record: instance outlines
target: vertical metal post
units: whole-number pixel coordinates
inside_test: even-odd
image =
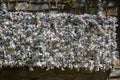
[[[57,9],[57,5],[58,1],[57,0],[55,1],[56,3],[56,7]]]
[[[98,0],[98,5],[99,11],[103,11],[103,4],[101,0]]]
[[[86,5],[85,9],[85,13],[89,13],[88,12],[89,0],[86,0],[87,5]]]
[[[50,9],[51,5],[50,0],[49,1],[49,11],[50,13]]]
[[[17,4],[18,6],[17,0],[15,0],[16,4],[15,2],[15,7],[14,9],[16,12],[17,8],[16,10]]]

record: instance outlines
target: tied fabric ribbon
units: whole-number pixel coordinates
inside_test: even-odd
[[[113,53],[117,53],[116,48],[117,43],[116,43],[115,39],[116,33],[116,25],[117,19],[114,17],[107,18],[101,13],[100,12],[98,16],[87,14],[83,14],[79,15],[75,14],[61,13],[56,14],[50,13],[49,14],[39,15],[44,13],[39,13],[17,12],[8,12],[5,14],[0,14],[0,15],[4,15],[2,20],[3,20],[1,25],[0,26],[0,46],[2,50],[0,54],[1,57],[3,55],[6,57],[4,58],[5,64],[0,56],[0,60],[2,63],[0,62],[0,65],[8,66],[23,66],[27,65],[30,67],[34,66],[47,67],[47,70],[52,69],[55,67],[61,68],[63,71],[65,67],[71,68],[71,69],[75,68],[79,70],[79,68],[83,67],[91,70],[96,68],[96,70],[102,69],[104,70],[113,66],[114,60],[110,60],[117,54],[113,54]],[[15,22],[9,19],[10,16],[13,20],[16,16],[17,14],[17,18]],[[3,51],[6,54],[2,54]],[[31,20],[29,17],[31,17],[32,16]],[[31,21],[32,18],[32,23]]]

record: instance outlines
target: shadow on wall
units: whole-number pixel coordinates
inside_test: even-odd
[[[37,67],[33,69],[35,70],[33,71],[29,71],[27,67],[17,68],[13,67],[15,68],[10,68],[9,67],[1,69],[0,74],[0,80],[107,80],[109,77],[109,75],[111,71],[109,70],[105,72],[101,71],[97,72],[91,72],[87,70],[81,69],[79,70],[81,71],[76,71],[75,69],[71,70],[69,69],[64,69],[66,70],[62,71],[61,70],[56,68],[52,70],[46,71],[45,70],[47,69],[43,68],[43,69]]]
[[[119,55],[119,59],[120,57],[120,6],[119,4],[118,13],[118,23],[119,25],[117,30],[118,38],[118,43]]]

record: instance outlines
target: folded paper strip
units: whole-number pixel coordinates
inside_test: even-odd
[[[39,13],[17,12],[13,12],[1,11],[0,14],[0,62],[0,66],[11,66],[9,67],[18,66],[32,66],[47,67],[47,70],[52,69],[55,67],[63,69],[67,67],[71,69],[75,68],[78,70],[81,68],[86,68],[86,69],[99,71],[99,69],[105,70],[108,69],[112,69],[115,63],[115,54],[117,53],[116,48],[117,48],[116,37],[116,32],[115,34],[117,23],[116,25],[117,19],[118,18],[109,16],[109,17],[104,16],[100,11],[98,15],[85,14],[77,15],[79,14],[58,13],[59,14],[47,13]]]

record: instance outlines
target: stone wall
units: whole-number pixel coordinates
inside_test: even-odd
[[[77,70],[68,70],[62,71],[58,69],[51,70],[49,71],[45,71],[45,69],[37,68],[34,69],[34,71],[28,71],[30,70],[26,67],[22,68],[2,68],[0,71],[0,80],[107,80],[108,77],[109,79],[109,73],[111,72],[107,71],[109,72],[105,72],[99,71],[101,72],[95,72],[91,73],[87,72],[87,69],[86,71],[82,70],[80,70],[80,72],[75,71]],[[111,12],[107,10],[110,10],[110,7],[109,9],[106,9],[107,15],[111,15]],[[115,15],[118,15],[116,14],[117,12],[115,8],[114,10],[116,11],[112,11],[112,10],[110,11],[114,12]],[[15,3],[12,5],[13,7],[14,8]],[[84,8],[81,8],[81,10],[82,12],[82,9],[85,10]],[[120,28],[119,31],[117,31],[119,34]],[[12,0],[10,1],[15,1],[13,0]],[[120,40],[120,38],[117,39]]]

